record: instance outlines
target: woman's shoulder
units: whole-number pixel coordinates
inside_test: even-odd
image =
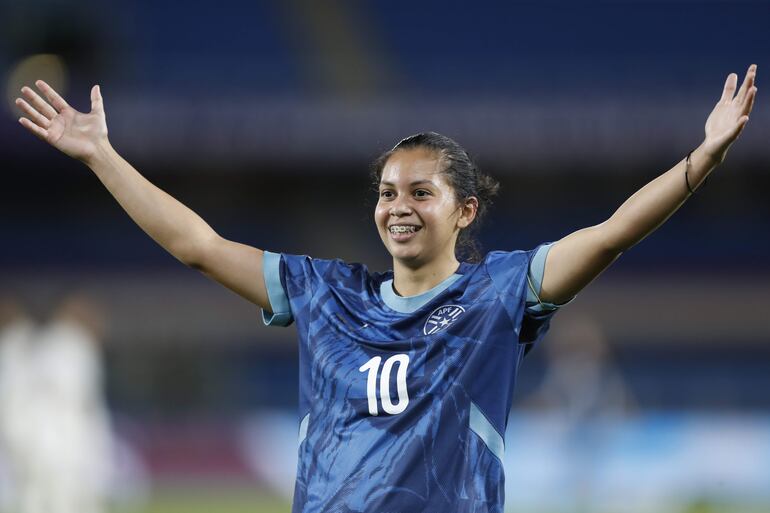
[[[543,242],[531,249],[503,250],[494,250],[487,253],[483,258],[483,262],[487,264],[503,261],[520,262],[527,262],[533,258],[533,256],[539,253],[546,252],[553,243],[554,242]]]
[[[301,274],[314,276],[331,284],[343,282],[354,283],[362,283],[380,281],[387,278],[389,271],[382,273],[370,271],[366,264],[359,262],[349,262],[341,258],[331,258],[313,257],[306,255],[293,255],[283,253],[282,257],[285,265],[290,274]]]
[[[485,266],[501,264],[507,264],[509,265],[528,261],[532,251],[526,250],[493,250],[486,253],[480,263]]]

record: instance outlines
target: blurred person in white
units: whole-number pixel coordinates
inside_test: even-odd
[[[3,465],[3,472],[0,476],[0,511],[10,511],[18,494],[14,481],[18,481],[18,476],[11,476],[12,468],[18,474],[20,470],[19,463],[25,459],[23,448],[27,446],[25,435],[27,431],[26,406],[26,379],[25,364],[30,341],[35,332],[35,324],[23,307],[15,300],[8,298],[0,298],[0,461]]]
[[[101,317],[97,309],[82,296],[73,295],[63,299],[47,324],[37,325],[18,309],[0,333],[0,426],[11,482],[10,508],[13,513],[98,513],[104,511],[108,484],[111,476],[110,453],[111,438],[108,416],[102,393],[102,367],[99,344],[102,327]]]

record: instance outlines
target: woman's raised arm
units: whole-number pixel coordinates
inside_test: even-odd
[[[103,102],[99,86],[94,86],[91,91],[91,112],[86,114],[73,110],[56,91],[43,81],[37,81],[36,85],[43,94],[45,99],[28,86],[21,89],[24,98],[16,98],[16,104],[27,116],[19,119],[20,123],[31,132],[69,156],[81,161],[89,167],[128,214],[145,232],[176,258],[185,264],[198,270],[266,310],[271,310],[262,273],[262,250],[223,239],[196,213],[148,181],[113,149],[109,141]]]
[[[561,303],[570,299],[595,278],[624,252],[645,238],[670,217],[705,179],[715,166],[723,161],[730,146],[738,137],[748,121],[757,89],[754,85],[757,65],[750,65],[740,90],[736,93],[737,75],[732,73],[728,76],[720,99],[707,119],[704,142],[691,153],[689,167],[685,159],[635,193],[606,221],[600,224],[571,233],[553,245],[547,256],[541,291],[541,300],[555,303]]]

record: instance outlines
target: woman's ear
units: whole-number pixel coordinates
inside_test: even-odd
[[[472,223],[475,218],[476,214],[478,210],[478,199],[472,196],[466,199],[462,207],[458,221],[458,227],[462,229],[466,228]]]

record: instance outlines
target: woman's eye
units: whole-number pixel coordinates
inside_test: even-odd
[[[387,199],[392,197],[393,195],[392,191],[386,190],[380,192],[380,196],[381,198],[385,198]]]
[[[426,197],[430,195],[429,191],[423,190],[418,190],[413,194],[418,197]]]

